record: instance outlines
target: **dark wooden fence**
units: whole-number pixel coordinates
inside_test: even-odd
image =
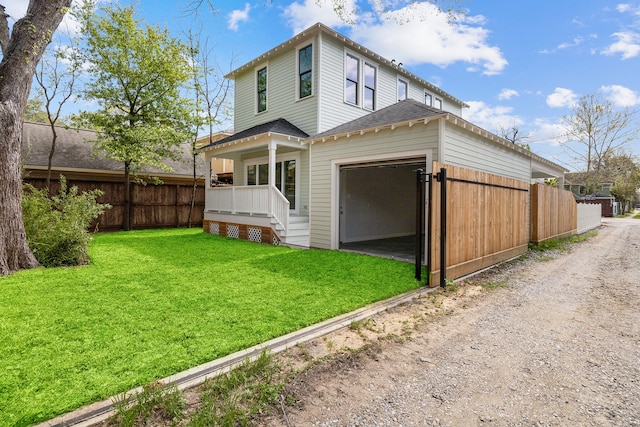
[[[160,185],[131,183],[131,190],[130,224],[132,229],[169,228],[184,227],[189,226],[189,212],[193,187],[191,183],[186,181],[181,183],[166,182]],[[68,179],[68,187],[77,186],[80,192],[99,189],[104,193],[97,202],[109,204],[113,207],[99,217],[95,225],[99,231],[114,231],[122,229],[124,206],[124,182],[102,180]],[[200,180],[196,189],[195,204],[191,213],[191,227],[202,227],[204,206],[204,182]],[[28,177],[23,180],[37,188],[44,188],[46,179]],[[54,194],[59,191],[59,181],[52,181],[51,189]]]

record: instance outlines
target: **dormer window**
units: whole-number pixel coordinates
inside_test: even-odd
[[[256,75],[257,87],[257,113],[263,112],[267,110],[267,66],[258,70]]]
[[[442,99],[438,98],[434,98],[434,106],[435,108],[442,109]]]
[[[345,101],[349,103],[357,105],[359,100],[358,98],[359,88],[359,59],[352,55],[347,52],[345,61],[346,71],[345,94]]]
[[[397,91],[398,101],[406,100],[408,95],[408,82],[404,80],[399,78],[397,82]]]
[[[312,66],[313,62],[312,45],[308,45],[298,51],[298,95],[300,99],[307,97],[312,95],[312,85],[313,81]]]

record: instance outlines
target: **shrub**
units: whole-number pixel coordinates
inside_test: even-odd
[[[28,243],[36,258],[43,266],[48,267],[81,265],[88,263],[88,245],[91,239],[88,229],[92,221],[111,206],[107,204],[100,204],[95,200],[104,193],[98,189],[78,194],[78,188],[74,186],[68,189],[65,177],[60,176],[60,190],[57,195],[49,197],[47,189],[38,189],[28,184],[23,184],[23,217]]]

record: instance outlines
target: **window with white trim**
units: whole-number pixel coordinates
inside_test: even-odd
[[[256,93],[257,111],[258,113],[263,112],[267,110],[267,67],[265,66],[257,71],[256,76],[256,85],[257,93]]]
[[[431,106],[432,106],[432,99],[433,99],[432,95],[428,92],[425,91],[424,96],[425,96],[424,101],[426,105]]]
[[[442,99],[438,98],[434,98],[434,106],[435,108],[442,109]]]
[[[406,100],[408,96],[408,82],[400,78],[398,78],[397,85],[397,91],[398,101]]]
[[[359,75],[360,59],[348,53],[347,52],[345,62],[345,101],[352,104],[357,105],[359,104]]]
[[[364,64],[364,85],[363,108],[370,110],[375,110],[376,96],[376,91],[377,69],[372,65],[366,62]]]
[[[298,52],[298,98],[301,99],[312,95],[313,81],[313,49],[311,44],[302,48]]]

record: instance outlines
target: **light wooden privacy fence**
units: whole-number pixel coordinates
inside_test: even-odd
[[[434,162],[432,168],[434,175],[443,168],[447,169],[446,200],[447,221],[446,228],[446,279],[454,279],[524,253],[528,250],[529,183],[486,173]],[[440,283],[441,213],[441,196],[440,183],[434,180],[432,187],[431,255],[431,286],[436,286]]]
[[[573,195],[571,192],[554,187],[541,184],[533,184],[531,187],[531,213],[530,224],[531,242],[538,243],[548,239],[572,235],[577,234],[577,204]]]

